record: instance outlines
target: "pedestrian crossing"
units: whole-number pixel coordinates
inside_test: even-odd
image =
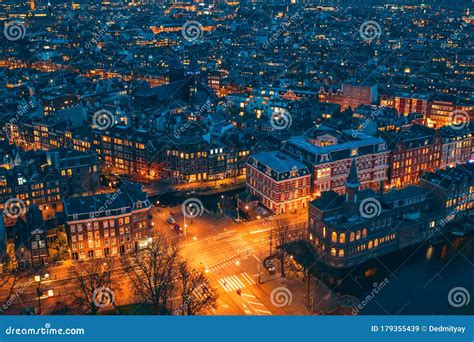
[[[249,276],[246,272],[242,273],[241,272],[241,276],[250,284],[248,285],[255,285],[256,283],[253,279],[253,278]]]
[[[240,277],[236,275],[229,276],[218,279],[218,282],[223,289],[227,292],[236,291],[244,288],[248,285],[249,286],[255,285],[256,283],[251,276],[245,272],[240,274]]]

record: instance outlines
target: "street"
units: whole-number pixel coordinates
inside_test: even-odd
[[[270,253],[270,242],[272,227],[271,221],[265,220],[237,223],[230,219],[206,214],[192,219],[186,219],[186,224],[180,207],[162,208],[155,211],[153,220],[156,231],[165,232],[175,239],[179,239],[181,247],[181,253],[194,267],[200,269],[206,273],[219,293],[218,307],[215,314],[220,315],[256,315],[309,314],[304,305],[294,297],[289,305],[277,307],[271,303],[271,294],[274,289],[284,286],[291,280],[279,278],[279,272],[272,276],[263,266],[263,261]],[[293,214],[279,216],[279,219],[287,219],[290,223],[290,230],[297,231],[307,223],[307,217]],[[182,226],[187,225],[186,236],[179,237],[167,221],[172,211],[175,221]],[[300,283],[298,287],[305,288]],[[273,250],[276,242],[273,241]]]
[[[152,208],[154,233],[163,233],[170,237],[173,242],[179,244],[182,256],[195,268],[200,270],[208,276],[219,295],[217,309],[211,314],[222,315],[262,315],[309,314],[304,303],[304,285],[298,283],[291,288],[291,297],[288,305],[280,306],[273,305],[271,295],[274,289],[291,286],[291,279],[280,278],[278,271],[272,276],[263,266],[263,261],[270,253],[270,246],[272,223],[268,220],[235,223],[232,219],[206,213],[192,219],[184,217],[180,206],[170,208]],[[52,296],[41,296],[42,314],[73,305],[73,293],[76,286],[68,271],[72,264],[70,260],[61,265],[48,268],[49,279],[41,283],[40,288],[42,292],[52,290]],[[21,279],[15,287],[15,292],[21,292],[9,309],[11,313],[20,313],[24,308],[38,307],[37,284],[31,279]],[[136,303],[138,299],[128,278],[118,262],[114,269],[114,277],[119,280],[119,287],[114,292],[115,301],[118,306]],[[305,225],[306,217],[288,213],[285,217],[290,223],[290,231],[299,231]],[[180,236],[167,221],[172,216],[184,229],[185,236]],[[7,288],[0,290],[0,297],[5,299]],[[275,248],[275,241],[273,241],[273,252]]]

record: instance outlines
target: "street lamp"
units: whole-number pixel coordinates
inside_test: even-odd
[[[38,314],[41,315],[41,280],[41,276],[39,275],[35,275],[34,278],[34,280],[37,285],[36,291],[37,295],[38,303]]]

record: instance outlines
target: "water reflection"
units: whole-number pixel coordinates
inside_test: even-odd
[[[465,237],[451,237],[433,244],[428,241],[421,245],[411,247],[395,253],[377,258],[366,263],[342,272],[324,269],[320,264],[314,269],[318,279],[323,281],[331,287],[335,296],[353,296],[362,301],[372,294],[374,283],[381,283],[385,278],[389,280],[389,284],[380,291],[362,309],[357,310],[357,314],[453,314],[457,315],[474,314],[474,301],[460,308],[455,308],[449,305],[447,298],[450,289],[459,286],[466,288],[474,297],[474,259],[473,236]]]
[[[431,244],[426,251],[425,259],[429,261],[429,259],[430,261],[433,255],[434,248]]]

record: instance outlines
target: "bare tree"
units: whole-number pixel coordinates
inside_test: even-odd
[[[285,267],[284,267],[286,252],[285,254],[285,249],[286,245],[290,240],[289,221],[285,219],[280,219],[275,221],[275,235],[277,242],[278,253],[278,257],[280,261],[281,273],[282,276],[285,277]]]
[[[200,271],[190,268],[186,261],[181,261],[178,267],[180,288],[181,305],[174,312],[175,314],[190,315],[194,315],[203,314],[216,307],[217,300],[218,296],[216,291],[211,287],[209,279]]]
[[[20,279],[18,271],[14,269],[9,267],[4,267],[0,272],[0,295],[2,299],[0,309],[3,313],[4,307],[8,307],[7,303],[14,301],[12,299],[14,295],[14,290]]]
[[[179,261],[179,255],[178,248],[170,243],[168,239],[162,235],[158,235],[153,238],[152,242],[147,248],[138,251],[129,257],[122,259],[125,271],[128,275],[135,289],[144,302],[154,304],[158,312],[170,312],[172,304],[170,303],[175,285],[173,281],[177,272],[176,267]]]
[[[112,273],[116,264],[115,259],[108,257],[104,258],[94,258],[81,263],[77,262],[69,269],[69,274],[75,287],[72,293],[75,303],[79,310],[92,315],[96,315],[99,310],[102,306],[104,300],[109,301],[107,304],[113,304],[113,288]],[[103,299],[105,295],[107,298]]]

